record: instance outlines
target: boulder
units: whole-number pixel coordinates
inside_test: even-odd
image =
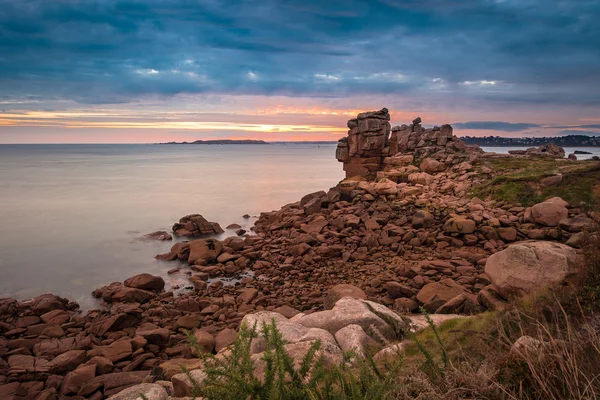
[[[511,347],[509,354],[515,357],[523,358],[527,359],[536,358],[544,349],[547,345],[544,341],[534,338],[530,336],[520,336]]]
[[[116,394],[108,398],[108,400],[168,400],[169,398],[168,394],[164,387],[158,384],[144,383],[146,384],[141,384],[135,385],[123,390]]]
[[[71,371],[77,368],[81,364],[85,363],[87,359],[86,351],[82,350],[70,350],[66,352],[57,356],[49,362],[50,372],[58,374],[63,373],[67,371]]]
[[[425,210],[417,210],[413,216],[411,223],[413,227],[418,229],[421,228],[426,228],[430,227],[435,224],[435,220],[432,214]]]
[[[157,231],[145,235],[140,238],[140,239],[144,240],[148,240],[167,241],[172,240],[172,235],[165,231]]]
[[[223,244],[221,241],[213,239],[200,239],[189,242],[189,252],[188,263],[193,264],[204,265],[213,262],[215,262],[223,250]]]
[[[96,365],[88,365],[86,366],[82,366],[71,372],[66,375],[61,388],[61,395],[77,394],[82,387],[87,383],[95,378],[96,374]]]
[[[325,309],[330,309],[334,307],[337,301],[344,297],[348,297],[356,299],[361,299],[366,300],[367,296],[363,290],[353,285],[349,284],[339,284],[332,287],[328,290],[325,298],[323,304]]]
[[[434,177],[428,173],[424,172],[416,172],[418,173],[413,173],[408,176],[408,181],[414,184],[429,185],[434,179]]]
[[[43,294],[45,295],[38,296],[31,300],[30,305],[31,310],[37,315],[41,315],[53,310],[59,309],[64,310],[68,302],[67,300],[51,294]]]
[[[149,291],[153,292],[158,293],[165,287],[165,283],[162,277],[156,276],[147,273],[143,273],[134,276],[124,281],[125,286]]]
[[[70,319],[71,315],[67,312],[63,310],[56,309],[41,315],[40,318],[44,323],[51,324],[61,325],[68,322]]]
[[[105,358],[109,360],[113,363],[127,358],[131,356],[133,352],[131,341],[131,339],[124,339],[113,342],[109,345],[103,346],[99,346],[87,352],[89,357],[100,356]]]
[[[103,388],[104,395],[109,396],[113,394],[116,394],[122,390],[135,385],[141,384],[149,373],[149,371],[133,371],[129,372],[116,372],[98,376],[83,385],[79,391],[78,395],[86,398],[98,390]]]
[[[445,164],[435,159],[431,158],[427,158],[422,161],[420,165],[420,169],[424,172],[431,174],[435,174],[435,173],[444,171],[446,168]]]
[[[223,233],[224,231],[217,222],[208,222],[201,214],[193,214],[182,217],[172,228],[174,233],[179,236],[203,236]]]
[[[194,337],[197,344],[204,353],[212,353],[215,348],[215,340],[214,336],[210,333],[202,330],[196,329],[194,332]]]
[[[308,314],[300,314],[292,318],[291,321],[310,328],[318,328],[323,329],[333,334],[345,326],[353,324],[360,325],[363,329],[368,330],[375,328],[385,337],[389,339],[397,339],[406,327],[406,324],[402,318],[395,313],[384,306],[370,301],[344,297],[336,302],[335,306],[331,310],[327,310]]]
[[[161,328],[151,323],[146,323],[139,326],[136,330],[136,335],[144,338],[148,343],[158,345],[164,345],[168,343],[170,338],[170,331],[165,328]]]
[[[101,294],[102,299],[107,302],[111,303],[115,302],[120,303],[145,303],[157,297],[156,294],[152,292],[140,289],[125,286],[120,283],[116,285],[112,284],[106,287],[101,288],[99,291],[94,291],[93,294],[98,298],[97,294]]]
[[[385,178],[374,184],[374,187],[377,194],[382,195],[393,195],[397,194],[398,190],[397,185],[396,183],[388,179],[385,179]]]
[[[584,214],[580,214],[572,218],[563,219],[559,221],[559,227],[570,232],[580,232],[585,231],[589,232],[593,231],[597,229],[598,225],[593,219],[589,218]]]
[[[438,282],[434,282],[427,284],[421,288],[416,297],[418,301],[424,305],[425,309],[429,312],[434,312],[448,301],[466,292],[466,290],[460,285],[455,282],[451,279],[444,279]]]
[[[560,221],[566,219],[568,216],[568,211],[566,207],[566,202],[559,198],[553,198],[534,205],[531,209],[531,216],[534,222],[538,224],[553,227],[558,226]]]
[[[240,324],[251,329],[255,328],[258,336],[252,340],[251,349],[253,354],[262,352],[266,350],[266,342],[262,334],[265,325],[268,326],[274,322],[286,343],[295,343],[319,340],[324,345],[328,344],[336,346],[336,342],[332,334],[325,330],[317,328],[308,328],[300,324],[294,322],[284,317],[278,313],[266,311],[259,311],[259,312],[246,315]]]
[[[453,217],[446,221],[443,227],[444,231],[448,233],[452,233],[469,234],[473,233],[475,231],[476,225],[475,221],[468,219],[464,217]]]
[[[536,241],[518,243],[511,245],[506,249],[490,256],[485,264],[485,271],[490,280],[497,288],[500,294],[505,297],[526,294],[545,287],[563,282],[568,276],[576,272],[581,265],[582,261],[581,257],[576,250],[569,246],[552,242]]]
[[[183,373],[178,374],[173,376],[171,379],[173,386],[173,396],[177,398],[184,397],[191,397],[194,393],[193,394],[194,387],[201,384],[206,379],[206,375],[204,371],[200,369],[189,371],[189,374]]]
[[[227,328],[218,333],[215,338],[215,351],[218,353],[223,349],[229,346],[235,342],[237,338],[237,334],[235,330]]]
[[[164,362],[159,365],[163,372],[164,377],[169,380],[174,376],[178,374],[182,373],[182,366],[190,371],[202,368],[204,361],[200,359],[196,358],[189,359],[181,358],[174,358]]]
[[[360,325],[352,324],[342,328],[335,333],[335,338],[341,350],[345,353],[352,352],[361,357],[365,357],[367,354],[371,354],[375,348],[379,346],[377,342],[365,333],[364,329]]]
[[[321,215],[306,224],[302,224],[300,229],[305,233],[308,234],[315,235],[321,233],[324,227],[328,225],[328,221],[325,217]]]

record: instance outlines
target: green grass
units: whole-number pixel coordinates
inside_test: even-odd
[[[505,157],[485,159],[482,165],[492,168],[493,172],[493,177],[490,181],[479,186],[472,191],[473,195],[482,198],[492,198],[498,201],[529,206],[552,197],[560,197],[576,206],[581,206],[585,209],[597,209],[600,204],[599,193],[595,192],[595,187],[600,184],[600,162],[590,160],[586,161],[570,162],[545,158],[516,158]],[[543,178],[559,174],[563,175],[562,183],[558,186],[544,187],[540,183]]]

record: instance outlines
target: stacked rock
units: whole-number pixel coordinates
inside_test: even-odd
[[[374,179],[377,173],[381,168],[384,155],[388,155],[389,151],[386,154],[385,149],[387,145],[390,132],[390,117],[388,109],[384,108],[379,111],[360,113],[357,117],[348,121],[348,136],[340,140],[336,152],[336,157],[339,161],[344,163],[344,170],[346,173],[346,177],[361,176],[370,179]]]
[[[362,113],[355,118],[348,121],[349,132],[347,137],[343,138],[339,141],[336,153],[336,158],[343,163],[347,178],[359,176],[371,180],[388,176],[377,173],[394,171],[395,167],[419,166],[423,160],[427,160],[427,169],[434,169],[426,172],[443,172],[447,167],[465,161],[473,162],[477,155],[483,152],[476,146],[469,146],[453,135],[453,129],[449,124],[426,129],[421,125],[422,119],[418,117],[412,121],[412,124],[392,127],[390,137],[389,111],[384,107],[381,111]]]

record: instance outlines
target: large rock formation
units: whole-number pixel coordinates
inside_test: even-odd
[[[445,171],[448,167],[463,161],[473,161],[475,153],[482,152],[475,146],[468,146],[454,135],[452,127],[448,125],[426,129],[421,126],[421,117],[417,117],[410,125],[396,126],[390,129],[389,121],[390,117],[388,110],[384,108],[379,111],[361,113],[355,118],[348,121],[349,132],[347,137],[340,139],[336,152],[336,158],[343,163],[347,178],[358,176],[371,180],[378,178],[388,178],[394,181],[398,181],[400,176],[406,177],[411,173],[421,172],[428,174]],[[424,177],[415,177],[416,180]]]
[[[388,139],[390,132],[390,117],[388,109],[384,108],[379,111],[360,113],[357,117],[348,121],[348,136],[340,140],[336,152],[336,157],[339,161],[344,163],[344,169],[347,177],[357,176],[362,176],[368,178],[374,178],[376,174],[381,168],[384,151],[388,143]]]

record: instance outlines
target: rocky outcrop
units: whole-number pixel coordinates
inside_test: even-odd
[[[485,272],[503,297],[527,294],[545,287],[561,283],[570,275],[578,271],[582,264],[581,256],[572,247],[558,243],[537,241],[514,244],[506,249],[490,256],[486,263]]]
[[[384,108],[379,111],[361,113],[355,118],[348,121],[348,126],[349,130],[346,138],[341,139],[336,150],[336,157],[339,161],[344,163],[344,169],[347,177],[360,176],[373,179],[381,168],[383,158],[390,133],[391,127],[389,122],[390,118],[388,109]],[[389,150],[387,152],[389,156]]]
[[[390,116],[388,110],[385,108],[379,111],[361,113],[355,118],[348,121],[349,132],[347,137],[340,139],[336,152],[336,158],[343,163],[347,178],[358,176],[371,180],[378,178],[387,178],[396,182],[406,178],[410,173],[422,171],[427,174],[433,174],[444,171],[449,167],[463,161],[473,161],[481,151],[477,146],[468,146],[454,135],[452,127],[448,125],[426,129],[421,126],[421,117],[416,118],[411,125],[396,126],[390,129]]]
[[[140,238],[142,240],[148,240],[167,241],[172,240],[172,235],[169,233],[165,231],[156,231],[145,235]]]
[[[172,229],[176,236],[188,236],[186,237],[213,235],[223,233],[224,231],[217,222],[208,222],[201,214],[191,214],[181,218],[178,223],[174,224]]]
[[[387,111],[362,114],[351,124],[357,149],[352,157],[366,160],[351,162],[349,152],[347,171],[367,171],[346,179],[330,190],[311,193],[277,210],[260,214],[249,236],[222,239],[206,238],[174,243],[169,252],[156,257],[174,263],[167,280],[146,273],[95,290],[94,295],[103,300],[99,309],[77,314],[77,305],[54,295],[42,295],[26,302],[0,298],[0,393],[29,398],[60,398],[64,386],[70,397],[105,399],[135,385],[160,384],[169,393],[192,393],[188,375],[179,376],[182,364],[202,380],[201,362],[194,357],[200,352],[223,354],[236,339],[240,323],[276,319],[290,342],[288,349],[294,358],[304,356],[316,338],[328,343],[324,353],[333,364],[349,348],[360,354],[392,340],[392,348],[402,348],[395,338],[428,322],[414,313],[424,306],[436,321],[503,307],[509,295],[533,288],[531,281],[550,278],[559,281],[572,270],[572,248],[556,245],[562,241],[579,248],[592,238],[599,216],[556,198],[531,207],[472,197],[470,189],[486,183],[496,173],[482,163],[479,150],[465,147],[451,133],[451,126],[424,130],[419,122],[387,132]],[[557,242],[524,249],[525,257],[507,256],[527,239]],[[181,228],[199,233],[206,225],[196,218],[196,225]],[[200,348],[189,348],[187,332],[196,338]],[[264,346],[258,340],[252,349],[258,359]],[[543,184],[560,184],[555,176]],[[373,154],[378,168],[368,167]],[[546,263],[560,266],[549,272]]]
[[[557,145],[550,143],[537,147],[531,148],[524,150],[510,150],[509,154],[515,155],[538,156],[542,156],[556,158],[565,158],[565,152],[563,148]]]

